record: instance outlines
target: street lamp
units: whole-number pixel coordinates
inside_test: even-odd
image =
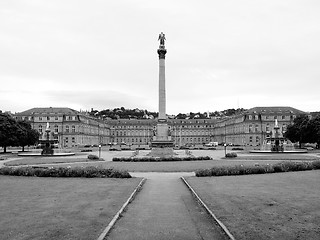
[[[101,156],[101,144],[99,144],[99,160]]]
[[[227,154],[226,151],[227,147],[227,143],[224,143],[225,156],[225,158]]]

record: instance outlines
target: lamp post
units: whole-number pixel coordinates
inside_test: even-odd
[[[226,150],[227,148],[227,144],[225,143],[224,143],[225,156],[225,158],[227,154]]]
[[[99,160],[101,156],[101,144],[99,144]]]

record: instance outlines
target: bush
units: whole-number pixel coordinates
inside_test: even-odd
[[[233,158],[237,157],[237,154],[233,152],[229,153],[228,153],[224,156],[227,158]]]
[[[0,175],[28,176],[47,177],[75,177],[98,178],[131,178],[131,175],[126,171],[116,170],[112,168],[107,169],[100,167],[90,166],[85,167],[73,167],[75,168],[67,167],[49,167],[51,168],[45,167],[6,167],[0,168]]]
[[[310,162],[287,162],[287,161],[270,165],[269,164],[265,165],[243,166],[244,165],[230,166],[225,166],[215,167],[208,169],[196,170],[196,177],[213,176],[220,176],[237,175],[258,174],[273,173],[280,172],[301,171],[317,169],[320,169],[320,160]]]
[[[97,160],[100,158],[98,156],[91,154],[90,155],[89,154],[87,158],[91,160]]]
[[[314,170],[315,169],[320,169],[320,161],[318,160],[316,161],[314,161],[312,162]]]
[[[244,148],[239,147],[235,147],[230,150],[244,150]]]
[[[115,157],[111,160],[113,161],[118,162],[152,162],[171,161],[193,161],[208,160],[212,160],[212,158],[208,156],[201,156],[199,157],[158,157],[139,157],[141,158],[133,157],[127,157],[129,158],[123,157]]]

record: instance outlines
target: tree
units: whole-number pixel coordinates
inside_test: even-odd
[[[17,122],[10,116],[7,114],[0,113],[0,146],[2,146],[4,150],[4,153],[6,153],[6,150],[7,146],[15,146],[18,142],[17,134],[18,130]]]
[[[308,136],[310,135],[309,118],[307,115],[304,114],[299,116],[294,119],[293,124],[288,125],[287,130],[284,135],[286,138],[293,142],[299,142],[299,146],[301,149],[301,144],[304,143],[309,142]]]
[[[38,142],[40,133],[32,128],[29,122],[23,121],[18,121],[18,145],[22,147],[22,151],[24,151],[24,147],[28,145],[33,145]]]
[[[317,148],[319,148],[320,142],[320,115],[317,115],[317,116],[309,121],[308,128],[309,141],[307,142],[316,143],[317,143]]]

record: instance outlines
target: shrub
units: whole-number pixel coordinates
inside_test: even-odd
[[[233,152],[229,153],[228,153],[224,156],[227,158],[233,158],[237,157],[237,154]]]
[[[141,158],[135,157],[130,157],[126,158],[124,157],[118,158],[120,157],[115,157],[111,160],[113,161],[118,162],[151,162],[170,161],[193,161],[208,160],[212,160],[212,158],[208,156],[192,157],[188,156],[190,157],[151,157],[139,157]]]
[[[213,176],[220,176],[237,175],[258,174],[273,173],[280,172],[301,171],[317,169],[320,169],[320,161],[319,160],[311,162],[282,162],[271,165],[268,164],[266,165],[242,166],[244,165],[230,166],[226,166],[214,167],[210,169],[204,169],[196,171],[196,177]]]
[[[87,158],[91,160],[97,160],[100,158],[98,156],[91,154],[90,155],[89,154]]]
[[[314,161],[312,163],[314,169],[320,169],[320,161],[318,160]]]
[[[244,148],[239,147],[235,147],[230,150],[244,150]]]
[[[113,169],[114,168],[107,169],[100,167],[90,166],[85,167],[73,167],[75,168],[67,167],[49,167],[51,168],[45,167],[16,167],[18,168],[10,167],[6,167],[0,168],[0,174],[3,175],[26,176],[49,177],[75,177],[98,178],[131,178],[131,175],[126,171],[121,171]]]

